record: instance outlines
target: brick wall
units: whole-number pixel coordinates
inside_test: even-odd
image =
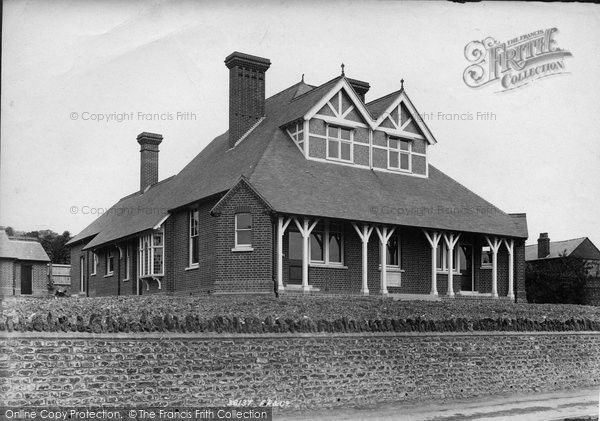
[[[98,258],[97,269],[95,274],[92,274],[93,270],[93,255],[91,251],[89,254],[89,269],[90,273],[88,291],[90,296],[103,296],[118,295],[119,289],[119,285],[117,266],[119,255],[118,249],[113,246],[109,247],[106,247],[95,251]],[[106,267],[107,253],[111,249],[114,257],[115,267],[112,275],[107,275]]]
[[[37,261],[16,261],[3,259],[0,263],[0,296],[17,296],[21,295],[21,276],[22,266],[31,266],[32,286],[32,292],[31,296],[36,296],[40,297],[49,295],[48,284],[48,268],[47,263]],[[14,291],[13,289],[14,282]]]
[[[13,294],[14,266],[14,262],[12,260],[0,259],[0,296],[12,296]]]
[[[515,250],[514,261],[515,267],[514,286],[515,298],[517,302],[527,302],[525,283],[525,240],[515,241]]]
[[[388,293],[413,294],[429,294],[431,290],[431,248],[422,230],[408,227],[397,227],[401,242],[401,287],[388,286]],[[309,266],[309,284],[318,288],[322,292],[360,294],[362,282],[362,243],[351,224],[344,223],[344,268]],[[481,251],[482,239],[475,236],[464,235],[463,239],[474,247],[474,276],[475,292],[491,293],[491,269],[481,269]],[[380,253],[379,238],[374,230],[369,240],[368,247],[368,287],[371,294],[378,294],[381,286],[379,265]],[[498,279],[497,284],[499,296],[504,298],[508,292],[508,252],[501,248],[498,254]],[[287,229],[283,239],[283,277],[284,285],[288,285],[289,275],[289,229],[296,229],[292,226]],[[447,274],[437,273],[437,288],[440,295],[447,294]],[[461,281],[466,277],[470,280],[470,275],[460,275],[454,274],[454,293],[461,292]],[[517,288],[517,255],[515,255],[515,292]]]
[[[190,213],[189,209],[173,213],[168,220],[170,224],[166,227],[172,234],[167,237],[167,254],[164,259],[169,263],[167,274],[168,281],[172,288],[168,290],[177,294],[204,293],[214,290],[216,231],[216,218],[210,215],[210,211],[218,201],[215,199],[195,205],[199,212],[199,261],[198,268],[189,269],[189,223]]]
[[[32,333],[4,334],[0,341],[0,379],[0,406],[79,406],[92,405],[159,406],[166,404],[195,406],[227,404],[230,399],[244,399],[289,401],[291,408],[334,407],[403,401],[420,401],[538,391],[558,390],[598,385],[600,377],[600,333],[567,332],[555,333],[448,333],[426,334],[405,333],[375,334],[264,334],[260,335],[190,334],[144,334],[110,335]]]
[[[273,222],[266,206],[260,197],[245,184],[241,181],[232,189],[222,203],[219,209],[219,216],[213,217],[216,231],[215,258],[215,276],[214,293],[242,293],[259,292],[270,293],[274,292],[273,269]],[[235,215],[239,212],[250,212],[252,216],[252,230],[251,237],[253,251],[232,251],[235,247]]]

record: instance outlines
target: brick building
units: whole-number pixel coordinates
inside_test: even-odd
[[[50,260],[42,246],[36,239],[28,238],[10,238],[4,229],[0,227],[0,297],[17,296],[23,295],[42,296],[48,295],[48,264]]]
[[[524,242],[527,237],[525,214],[506,214],[429,164],[428,150],[437,142],[419,115],[403,87],[374,101],[364,101],[370,84],[341,75],[317,87],[301,81],[265,100],[265,78],[270,60],[235,52],[224,60],[229,72],[229,131],[216,138],[179,173],[158,183],[158,149],[163,136],[144,132],[136,138],[141,147],[141,190],[125,197],[70,241],[73,283],[82,293],[90,296],[124,294],[168,293],[181,294],[222,293],[291,293],[394,294],[420,298],[463,295],[524,300]]]

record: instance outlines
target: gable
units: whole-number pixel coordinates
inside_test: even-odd
[[[575,257],[591,260],[600,260],[600,250],[586,237],[573,251],[571,255]]]
[[[345,78],[341,77],[303,117],[308,120],[315,116],[327,120],[341,124],[345,121],[352,125],[359,124],[373,128],[373,120],[367,109],[354,90]]]
[[[435,139],[429,135],[421,118],[412,105],[410,105],[408,99],[402,90],[398,96],[377,119],[377,128],[382,129],[387,129],[386,132],[400,137],[405,136],[410,138],[423,139],[427,140],[430,144],[435,143]]]
[[[341,87],[332,94],[328,95],[328,99],[325,104],[316,112],[315,117],[325,118],[329,117],[341,123],[345,120],[351,123],[359,123],[363,125],[367,125],[367,121],[361,114],[361,112],[350,97],[344,87]]]

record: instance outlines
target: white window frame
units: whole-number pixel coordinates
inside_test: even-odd
[[[352,128],[339,125],[335,124],[326,124],[326,132],[325,136],[326,142],[326,159],[328,160],[347,163],[354,163],[354,158],[353,154],[354,150],[354,129]],[[330,140],[338,142],[338,158],[330,157],[329,150],[329,146]],[[350,147],[350,158],[347,160],[341,157],[341,143],[347,143]],[[350,133],[350,139],[341,139],[341,129],[348,130]],[[331,137],[329,133],[329,128],[334,128],[338,129],[338,133],[339,137]]]
[[[238,241],[238,231],[249,231],[251,234],[251,242],[252,240],[253,220],[253,216],[251,212],[244,211],[242,212],[236,212],[234,216],[234,247],[231,251],[253,251],[252,243],[246,244],[240,244]],[[251,224],[249,229],[245,229],[239,228],[238,230],[238,215],[242,214],[249,214],[251,219]]]
[[[139,257],[140,278],[158,276],[163,276],[165,263],[164,260],[164,233],[162,227],[160,229],[146,235],[140,236],[139,243],[140,259]],[[162,257],[160,271],[155,271],[154,264],[154,257],[158,252]],[[160,246],[154,245],[154,238],[158,236],[162,237],[161,244]],[[147,270],[146,267],[146,262],[147,264]]]
[[[294,141],[299,148],[303,151],[304,149],[304,142],[306,142],[306,136],[304,132],[304,123],[305,122],[301,121],[290,126],[287,130],[288,134]]]
[[[483,269],[492,269],[493,267],[493,254],[490,246],[484,245],[485,246],[481,246],[480,253],[481,254],[480,259],[481,266],[479,266]],[[489,263],[484,263],[483,258],[484,254],[484,249],[488,249],[488,251],[491,255]]]
[[[81,293],[85,292],[85,273],[84,269],[85,263],[85,258],[84,256],[80,256],[80,277],[79,281],[80,287],[80,291]]]
[[[413,153],[412,150],[413,144],[412,140],[399,137],[395,136],[391,136],[387,135],[387,169],[389,170],[406,173],[412,173],[412,157]],[[398,167],[391,166],[391,161],[390,157],[391,153],[398,153]],[[401,155],[408,155],[408,169],[401,168]],[[408,146],[408,150],[404,150],[400,148],[400,142],[407,142]],[[398,148],[392,148],[390,145],[390,141],[398,141]]]
[[[106,253],[106,259],[105,264],[106,268],[106,272],[105,276],[110,276],[114,275],[115,260],[114,257],[114,251],[113,249],[109,249]],[[112,268],[110,267],[111,265],[111,260],[112,262]]]
[[[97,254],[94,252],[92,252],[93,257],[92,258],[93,263],[92,264],[92,271],[91,275],[96,275],[97,272],[98,260]]]
[[[126,276],[124,280],[125,281],[126,281],[130,280],[131,276],[131,260],[130,247],[126,245],[125,250],[125,268]]]
[[[188,248],[188,268],[194,268],[199,266],[199,250],[196,250],[197,256],[198,261],[193,262],[193,256],[192,252],[193,248],[193,242],[196,237],[199,237],[199,210],[195,209],[194,210],[190,210],[189,215]],[[198,246],[199,244],[199,238],[198,241]]]
[[[316,227],[311,233],[311,237],[315,233],[319,232],[323,234],[323,260],[313,260],[311,247],[312,242],[309,237],[309,248],[308,252],[309,258],[309,263],[313,265],[322,265],[329,266],[344,267],[344,232],[343,225],[335,223],[334,224],[340,227],[340,231],[341,236],[340,241],[341,241],[340,248],[340,262],[335,262],[330,260],[330,245],[329,247],[331,233],[329,220],[323,223],[323,229],[319,231]]]
[[[439,273],[448,273],[448,248],[446,244],[442,241],[439,242],[438,247],[441,251],[441,262],[442,266],[438,268],[437,261],[437,249],[436,252],[436,271]],[[454,255],[453,262],[454,267],[453,270],[453,274],[461,275],[459,251],[459,245],[457,242],[453,250]]]
[[[401,268],[401,238],[400,233],[396,230],[390,238],[390,239],[395,236],[397,236],[398,240],[397,246],[398,260],[398,265],[391,265],[388,263],[389,261],[388,259],[386,263],[386,269],[390,270],[400,270]],[[380,271],[381,269],[381,255],[382,254],[378,253],[378,265]],[[386,243],[386,248],[388,247]],[[387,248],[386,251],[387,253]]]

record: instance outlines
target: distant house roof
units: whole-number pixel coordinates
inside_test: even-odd
[[[0,228],[0,258],[34,261],[41,261],[46,262],[51,261],[40,243],[35,240],[18,240],[9,238],[4,230]]]
[[[582,258],[592,260],[600,260],[600,250],[586,237],[579,238],[561,241],[550,242],[550,253],[542,258],[538,258],[538,244],[527,245],[525,249],[525,260],[530,261],[548,259],[560,257],[564,255]]]
[[[153,186],[145,193],[135,193],[121,200],[68,243],[84,242],[86,249],[97,247],[152,228],[168,216],[167,210],[173,210],[203,199],[228,192],[243,176],[277,212],[313,216],[479,233],[520,238],[527,238],[525,215],[513,218],[430,165],[428,179],[308,160],[302,154],[282,126],[303,117],[343,77],[336,77],[317,88],[300,82],[266,100],[266,117],[233,148],[229,149],[228,132],[217,137],[175,176]],[[377,101],[376,111],[387,100]]]

